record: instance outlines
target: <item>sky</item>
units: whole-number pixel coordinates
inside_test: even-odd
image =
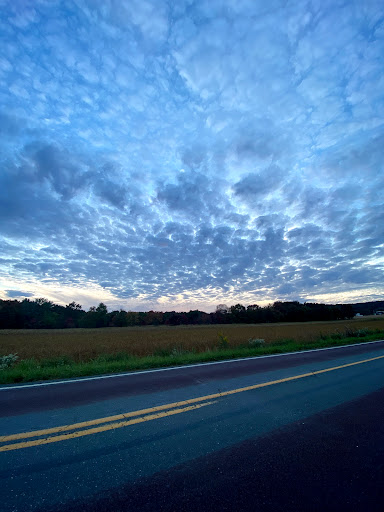
[[[214,310],[217,304],[266,304],[273,301],[360,302],[384,299],[384,5],[382,0],[112,0],[0,0],[0,298],[17,299],[43,297],[63,305],[75,300],[87,308],[102,301],[111,309],[150,310]]]

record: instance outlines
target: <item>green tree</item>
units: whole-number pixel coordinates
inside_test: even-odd
[[[73,310],[76,311],[82,310],[82,306],[74,301],[72,302],[65,307],[71,309]]]
[[[237,304],[233,306],[231,306],[230,311],[234,322],[245,322],[247,317],[246,312],[246,308],[241,304]]]

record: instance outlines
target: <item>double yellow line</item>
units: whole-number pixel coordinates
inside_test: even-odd
[[[116,429],[194,410],[213,404],[219,398],[265,387],[281,383],[292,381],[373,361],[383,359],[384,355],[376,357],[342,365],[271,381],[195,398],[117,415],[52,428],[4,436],[0,436],[0,452],[15,450],[67,440]],[[3,444],[12,441],[24,440],[30,438],[39,438],[29,441],[25,441],[8,444]],[[73,431],[68,433],[63,432]]]
[[[145,422],[194,410],[212,404],[212,401],[206,401],[204,404],[188,405],[201,399],[193,399],[159,406],[93,420],[41,430],[4,436],[0,436],[0,443],[36,437],[40,438],[31,441],[27,441],[0,446],[0,452],[13,450],[57,442],[76,438],[94,434]],[[67,434],[59,434],[66,431],[75,431]],[[164,412],[158,412],[166,409],[171,409]],[[127,418],[136,417],[128,421]],[[94,425],[101,425],[90,429]],[[39,437],[48,435],[50,437]]]

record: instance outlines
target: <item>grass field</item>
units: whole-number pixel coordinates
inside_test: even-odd
[[[0,384],[6,383],[90,375],[106,373],[177,365],[208,361],[286,352],[379,339],[384,339],[384,318],[372,317],[364,317],[346,321],[244,325],[242,324],[200,326],[107,328],[101,329],[29,330],[0,330],[0,356],[10,354],[18,354],[19,360],[13,367],[0,370]],[[253,343],[254,339],[261,339],[266,341]]]
[[[33,358],[40,360],[48,358],[69,357],[77,362],[85,362],[101,355],[126,353],[140,357],[165,353],[174,349],[183,351],[202,352],[215,349],[219,344],[219,332],[228,338],[228,347],[235,348],[243,345],[251,338],[260,338],[269,343],[284,339],[291,339],[301,342],[312,342],[321,336],[339,332],[344,333],[346,329],[384,329],[384,317],[363,317],[347,321],[259,324],[204,325],[200,326],[177,326],[173,327],[163,326],[87,329],[37,330],[0,330],[0,356],[16,352],[21,359]]]

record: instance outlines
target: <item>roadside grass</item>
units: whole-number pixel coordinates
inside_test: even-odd
[[[159,348],[151,355],[139,356],[125,352],[109,354],[101,354],[87,361],[77,361],[68,356],[45,358],[39,360],[35,358],[22,359],[9,368],[0,371],[0,384],[5,384],[89,376],[130,371],[134,371],[207,362],[285,353],[365,342],[384,339],[384,329],[357,329],[347,328],[344,332],[340,331],[329,334],[320,334],[316,340],[304,341],[292,339],[282,339],[267,343],[261,338],[251,338],[245,343],[231,347],[230,341],[226,340],[226,344],[220,343],[222,334],[220,332],[216,347],[212,348],[207,347],[205,351],[187,350],[182,344]]]
[[[249,339],[264,339],[266,344],[274,343],[282,339],[293,339],[299,342],[309,342],[317,340],[321,336],[328,336],[337,330],[344,335],[346,329],[358,330],[365,329],[384,329],[384,317],[359,317],[351,320],[285,323],[170,326],[153,326],[89,329],[0,330],[0,355],[18,354],[20,360],[29,359],[41,360],[67,357],[76,362],[87,362],[105,354],[113,354],[128,353],[134,356],[143,357],[169,351],[176,347],[183,351],[192,352],[205,352],[209,349],[214,351],[219,345],[221,349],[241,347]]]

